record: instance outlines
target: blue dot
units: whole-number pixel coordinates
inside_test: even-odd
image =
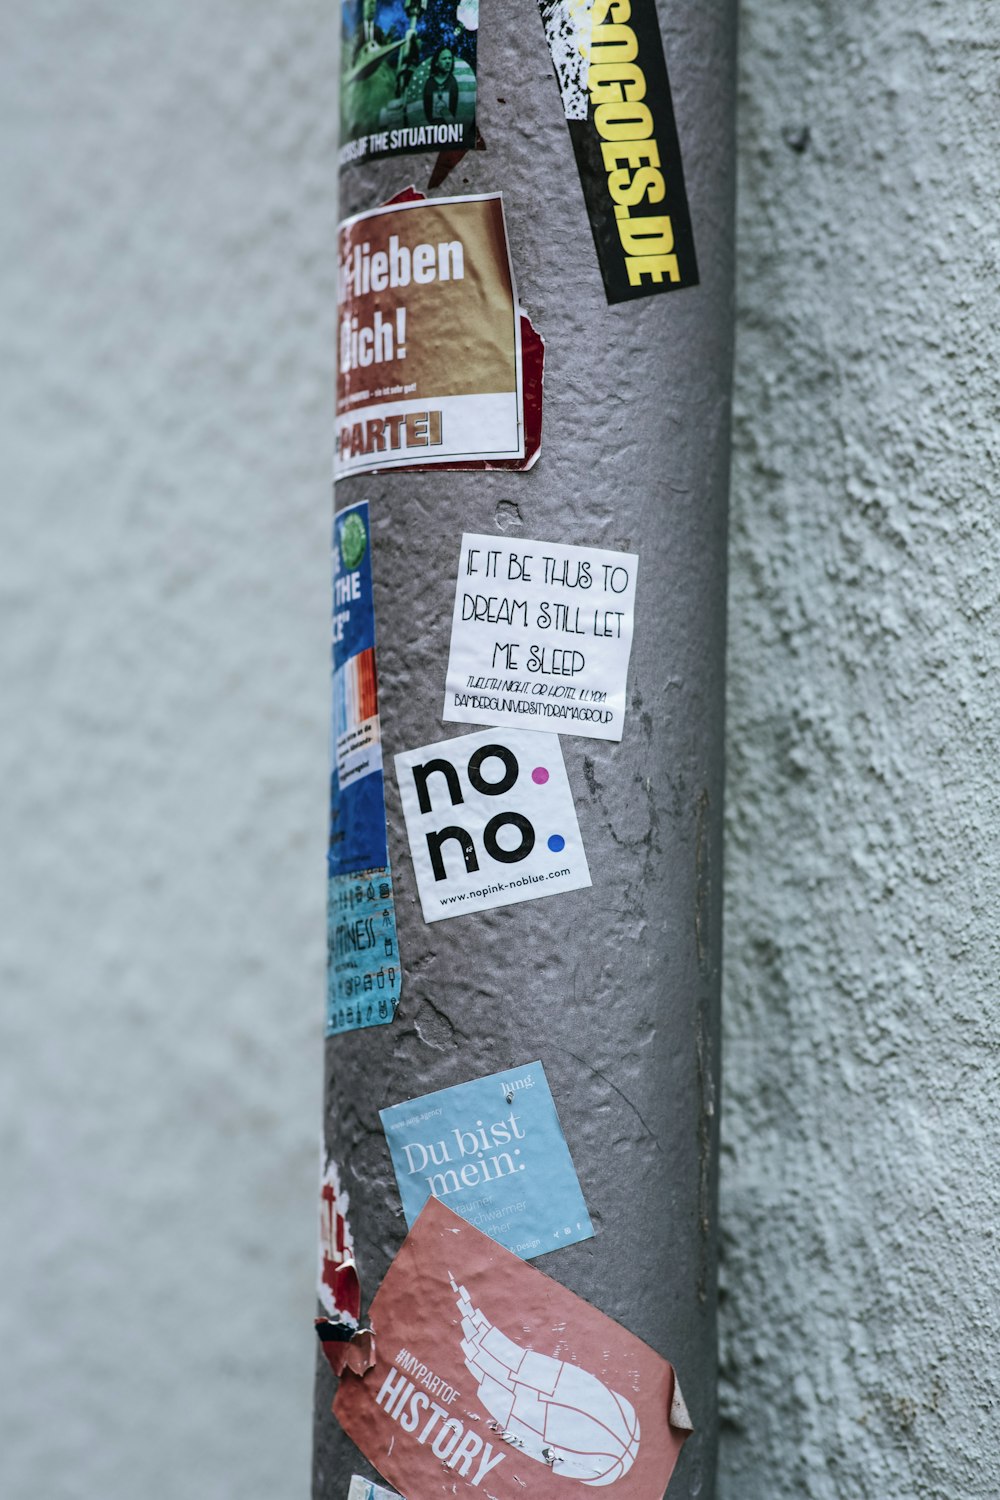
[[[548,847],[552,852],[557,853],[563,850],[565,846],[565,839],[560,835],[554,834],[548,837],[547,843]]]

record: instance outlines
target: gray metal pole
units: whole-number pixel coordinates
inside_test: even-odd
[[[545,1257],[538,1267],[632,1331],[674,1364],[694,1423],[670,1487],[671,1500],[713,1495],[716,1455],[716,1245],[726,524],[733,305],[735,3],[729,0],[659,6],[699,262],[700,286],[610,307],[603,293],[578,175],[535,0],[484,5],[479,37],[479,126],[488,149],[466,155],[441,192],[502,191],[521,304],[547,343],[541,460],[531,472],[397,473],[350,478],[337,485],[337,507],[367,498],[371,506],[380,692],[389,828],[404,982],[395,1023],[334,1037],[326,1045],[325,1141],[344,1174],[366,1303],[375,1292],[406,1234],[378,1108],[539,1057],[543,1060],[597,1235]],[[564,735],[561,742],[593,877],[591,888],[427,925],[421,917],[390,755],[468,730],[440,721],[458,542],[463,531],[508,533],[637,552],[640,566],[627,721],[621,744]],[[378,1477],[330,1416],[335,1380],[318,1360],[314,1500],[344,1500],[352,1473]],[[374,206],[412,182],[426,186],[432,155],[349,167],[340,177],[343,214]]]

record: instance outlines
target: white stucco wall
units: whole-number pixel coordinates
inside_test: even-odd
[[[328,660],[328,491],[333,308],[333,30],[329,7],[315,3],[38,0],[4,8],[0,28],[4,360],[0,580],[3,599],[2,1034],[3,1245],[0,1488],[4,1500],[300,1500],[308,1493],[323,993]]]
[[[745,0],[742,17],[740,317],[731,563],[726,998],[723,1317],[723,1500],[993,1500],[1000,1492],[997,1230],[1000,1206],[997,1067],[1000,881],[998,763],[997,214],[1000,185],[1000,11],[986,0],[881,0],[850,6]]]
[[[307,1495],[311,1414],[315,1154],[320,1110],[327,689],[327,489],[333,310],[333,11],[313,0],[185,5],[169,0],[32,0],[0,18],[4,366],[2,432],[3,887],[0,1134],[4,1163],[0,1488],[5,1500],[273,1500]],[[745,0],[743,27],[741,314],[732,560],[724,1225],[724,1500],[974,1500],[1000,1493],[996,1416],[996,911],[996,388],[997,14],[987,0],[841,6]]]

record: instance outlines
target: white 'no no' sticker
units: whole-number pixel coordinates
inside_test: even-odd
[[[395,767],[424,918],[427,922],[591,886],[591,880],[558,737],[549,734],[497,728],[440,742],[395,756]]]

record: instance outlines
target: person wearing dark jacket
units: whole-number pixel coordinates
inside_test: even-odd
[[[454,69],[454,54],[451,48],[445,45],[438,49],[431,63],[423,93],[423,107],[428,122],[434,123],[454,121],[457,113],[459,91]]]
[[[426,0],[405,0],[404,8],[407,18],[407,29],[397,63],[397,79],[396,94],[402,98],[420,61],[420,43],[417,33],[417,22],[426,4]]]
[[[355,65],[367,51],[373,51],[388,44],[394,39],[375,24],[375,14],[378,0],[364,0],[361,25],[356,39],[352,61]]]

